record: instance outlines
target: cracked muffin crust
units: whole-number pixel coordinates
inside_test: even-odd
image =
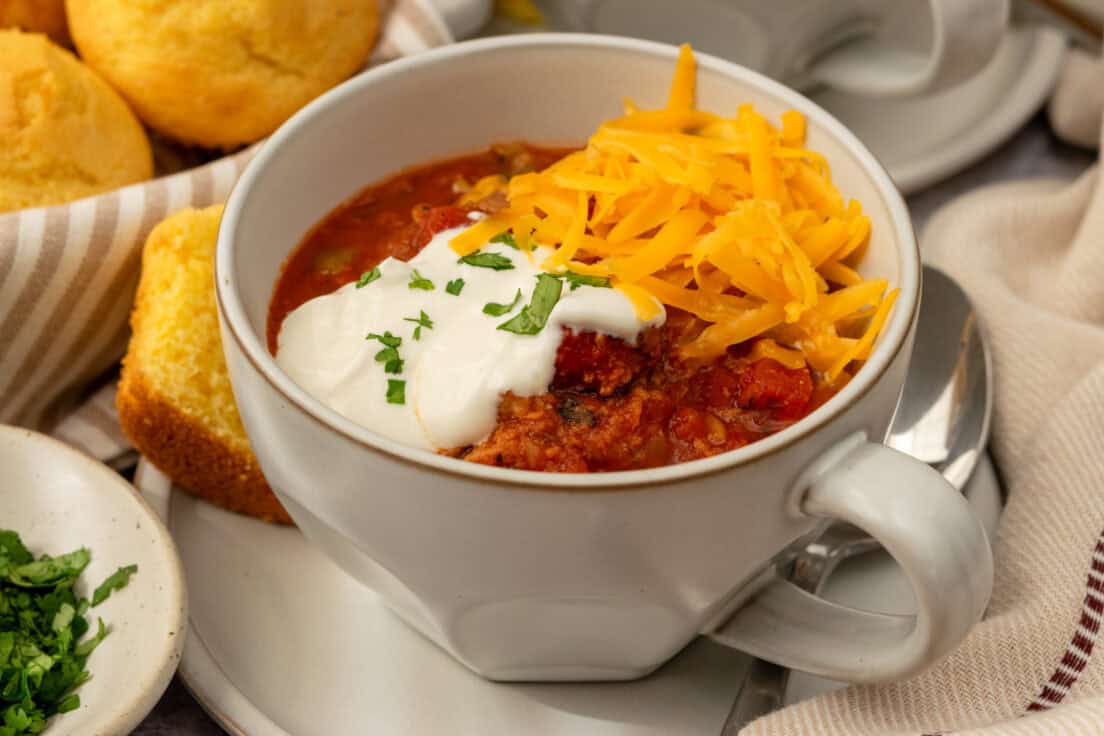
[[[152,174],[152,156],[146,133],[123,100],[97,75],[66,50],[55,45],[43,35],[3,29],[0,33],[0,212],[29,207],[58,204],[104,192],[149,178]]]
[[[365,66],[379,29],[377,0],[66,0],[71,35],[83,59],[120,91],[145,123],[166,137],[185,143],[215,148],[232,148],[267,136],[304,104]]]

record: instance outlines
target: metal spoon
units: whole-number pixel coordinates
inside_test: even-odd
[[[962,491],[982,456],[988,438],[992,405],[991,359],[970,300],[954,280],[934,268],[925,265],[918,327],[904,390],[885,443],[932,465],[955,487]],[[877,549],[878,543],[858,528],[843,524],[833,525],[796,557],[789,571],[790,581],[808,591],[818,593],[834,569],[845,559]],[[782,706],[790,669],[757,658],[752,662],[720,735],[733,736],[753,720]]]

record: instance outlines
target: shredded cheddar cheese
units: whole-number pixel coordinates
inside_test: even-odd
[[[494,7],[494,12],[496,16],[509,19],[522,24],[538,26],[544,24],[545,20],[541,12],[531,0],[495,0]]]
[[[870,236],[871,224],[857,200],[846,201],[833,184],[825,157],[805,147],[806,121],[800,111],[784,111],[777,128],[747,103],[731,119],[695,109],[696,63],[689,45],[682,46],[665,109],[642,110],[626,100],[624,116],[602,123],[584,148],[541,171],[512,178],[488,177],[475,183],[463,200],[472,203],[496,191],[505,193],[508,206],[484,218],[450,242],[461,257],[476,250],[496,234],[510,229],[519,247],[530,252],[536,244],[553,248],[540,267],[549,272],[570,272],[607,277],[630,298],[643,319],[653,315],[656,301],[694,314],[709,325],[679,349],[686,359],[707,359],[723,353],[730,345],[752,340],[752,358],[771,358],[792,369],[808,365],[826,382],[836,382],[854,361],[865,360],[898,295],[884,279],[867,280],[853,267]]]

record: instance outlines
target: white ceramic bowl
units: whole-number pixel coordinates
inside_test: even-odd
[[[912,578],[921,614],[905,622],[840,611],[775,582],[725,626],[723,638],[750,651],[837,678],[875,680],[913,673],[954,647],[983,610],[992,578],[988,544],[962,498],[929,469],[876,444],[883,436],[902,386],[919,296],[919,257],[906,209],[886,173],[854,136],[812,102],[757,73],[699,54],[698,106],[731,113],[746,101],[773,119],[792,107],[808,116],[808,145],[827,156],[841,192],[862,202],[874,225],[862,271],[886,277],[902,294],[867,364],[844,389],[804,421],[747,447],[708,459],[653,470],[598,474],[550,474],[479,466],[401,445],[344,419],[299,388],[278,368],[263,341],[268,304],[283,261],[313,224],[362,187],[406,167],[516,139],[545,143],[582,143],[599,121],[619,114],[624,95],[648,108],[664,104],[676,54],[674,47],[634,40],[566,34],[495,38],[446,47],[381,67],[346,83],[308,106],[272,137],[246,171],[228,202],[219,237],[215,274],[224,344],[238,405],[263,471],[304,534],[356,578],[376,589],[403,618],[480,674],[499,679],[623,679],[647,674],[701,632],[709,632],[768,582],[771,563],[832,516],[861,524],[892,551]]]
[[[60,442],[25,429],[0,425],[0,467],[4,470],[3,490],[0,494],[0,527],[16,530],[32,553],[57,555],[84,546],[90,549],[93,558],[81,577],[76,593],[90,599],[93,588],[123,565],[139,565],[127,586],[90,611],[111,626],[111,632],[90,656],[87,665],[92,677],[79,688],[80,709],[51,718],[45,736],[123,736],[130,733],[158,702],[177,667],[186,632],[186,599],[181,565],[168,530],[132,486],[110,469]]]

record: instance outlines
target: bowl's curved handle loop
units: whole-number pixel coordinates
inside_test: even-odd
[[[995,54],[1006,31],[1009,15],[1009,0],[928,0],[932,19],[931,48],[925,53],[888,45],[868,35],[839,45],[816,57],[807,71],[814,80],[843,91],[858,94],[892,96],[934,92],[952,87],[974,76],[984,68]]]
[[[871,683],[905,678],[925,669],[957,646],[983,614],[991,592],[993,576],[991,550],[984,530],[962,495],[929,466],[892,449],[863,440],[841,452],[839,459],[813,479],[799,502],[802,513],[855,524],[879,541],[902,567],[911,584],[917,608],[915,616],[890,615],[859,610],[826,601],[783,580],[772,583],[709,635],[719,642],[782,665],[834,679],[858,683]]]

